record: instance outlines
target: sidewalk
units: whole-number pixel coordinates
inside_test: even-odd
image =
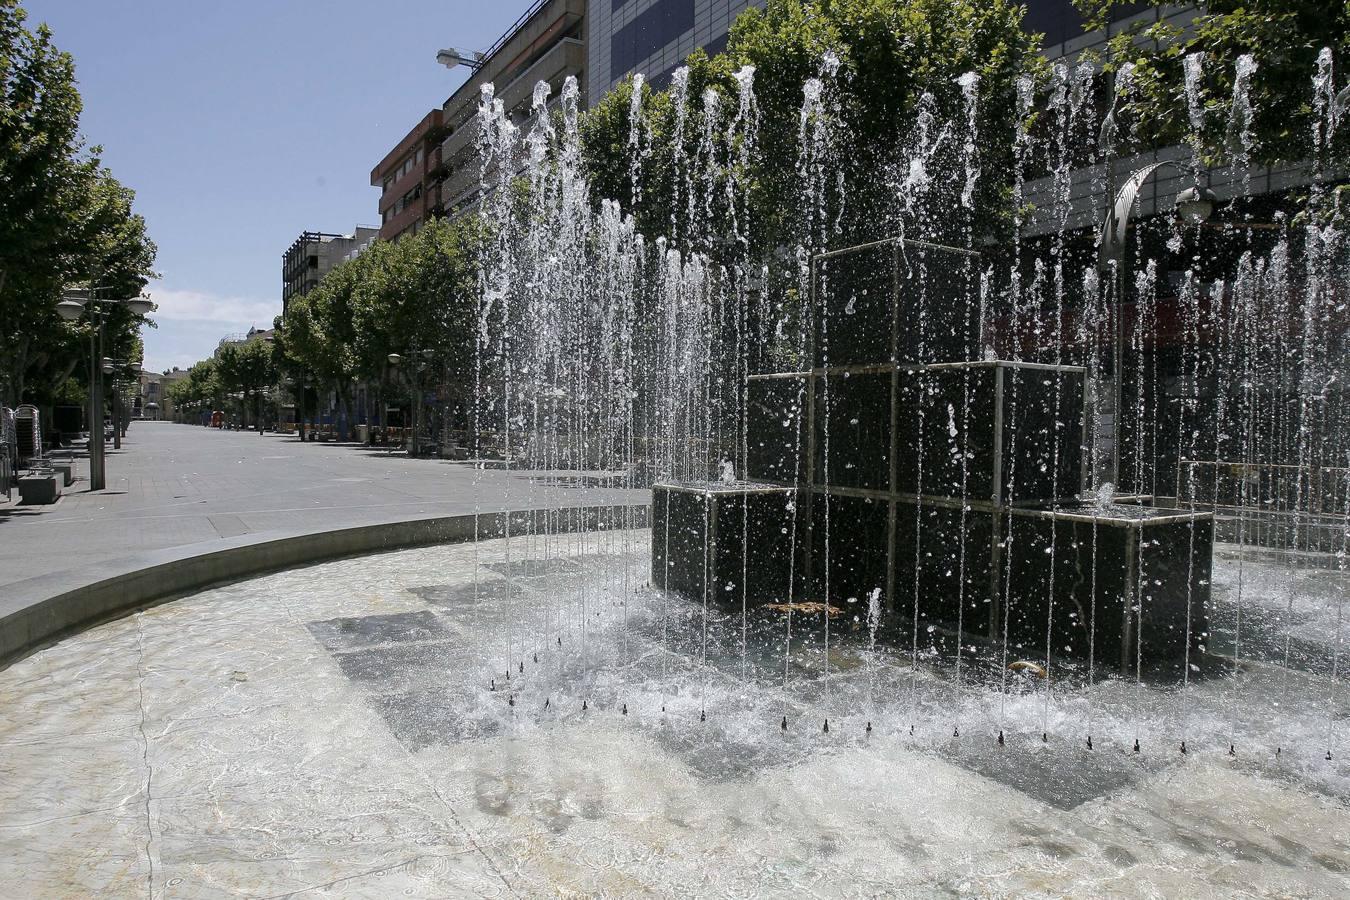
[[[408,458],[400,453],[350,444],[300,443],[295,436],[226,431],[164,422],[135,422],[129,430],[121,451],[107,450],[107,491],[88,493],[88,460],[77,459],[77,479],[56,505],[31,507],[0,500],[0,585],[63,569],[145,551],[223,539],[256,532],[290,533],[313,529],[318,523],[335,528],[430,515],[448,515],[538,506],[577,505],[647,497],[647,492],[539,485],[525,472],[475,471],[468,463]]]

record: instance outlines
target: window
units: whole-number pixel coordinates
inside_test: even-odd
[[[610,78],[614,81],[633,70],[640,62],[695,27],[694,0],[660,0],[636,16],[626,25],[611,36]]]

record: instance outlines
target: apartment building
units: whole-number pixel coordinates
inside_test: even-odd
[[[283,317],[292,298],[306,294],[315,287],[328,271],[345,259],[352,251],[380,235],[380,229],[367,226],[357,226],[353,233],[347,235],[310,231],[303,231],[282,256],[283,280],[282,313]]]
[[[370,185],[381,188],[379,207],[381,220],[379,239],[393,241],[406,234],[415,234],[425,220],[441,211],[437,186],[445,168],[441,157],[440,144],[443,137],[443,115],[441,109],[433,109],[425,115],[370,172]]]
[[[529,118],[535,83],[546,80],[552,87],[555,103],[568,76],[576,77],[583,92],[581,102],[585,105],[587,84],[586,0],[534,0],[492,46],[476,55],[472,74],[438,109],[430,111],[371,171],[371,184],[380,188],[381,239],[393,239],[416,230],[425,220],[438,215],[453,216],[476,203],[480,179],[477,118],[481,86],[490,82],[513,120],[521,124]],[[597,0],[602,6],[611,0]]]

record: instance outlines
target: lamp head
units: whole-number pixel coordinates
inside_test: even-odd
[[[396,353],[390,353],[387,357],[388,364],[392,366],[399,366],[402,362],[402,357]]]
[[[436,55],[437,62],[448,68],[453,68],[462,64],[471,69],[476,69],[481,65],[483,57],[481,53],[455,48],[446,48],[438,51]]]
[[[1177,195],[1175,206],[1178,213],[1185,222],[1192,225],[1197,225],[1209,219],[1213,212],[1217,198],[1213,192],[1207,188],[1198,186],[1189,188]]]
[[[124,303],[131,313],[139,315],[145,315],[151,312],[154,308],[153,302],[146,297],[138,295],[125,300]]]
[[[56,304],[56,310],[63,320],[70,321],[78,320],[84,312],[84,303],[71,299],[64,299]]]

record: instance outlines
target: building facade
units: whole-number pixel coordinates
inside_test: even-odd
[[[175,366],[173,369],[158,373],[142,370],[138,377],[139,395],[133,401],[132,417],[153,420],[173,420],[175,413],[174,406],[170,389],[173,384],[188,377],[188,371]]]
[[[292,298],[303,295],[314,289],[325,275],[359,246],[363,245],[379,235],[381,229],[365,226],[357,226],[354,232],[346,235],[311,231],[303,231],[282,256],[283,291],[282,298],[282,315],[284,316]]]
[[[630,74],[641,71],[655,87],[664,87],[673,72],[695,49],[702,48],[711,55],[724,50],[731,25],[741,13],[751,6],[763,7],[766,0],[597,0],[590,15],[589,34],[591,72],[588,88],[589,96],[602,96]]]
[[[441,109],[434,109],[427,113],[370,172],[370,185],[380,188],[379,210],[381,219],[379,239],[391,241],[418,230],[426,219],[440,212],[439,191],[435,190],[444,171],[440,150],[440,144],[443,134]]]
[[[552,87],[555,103],[568,76],[575,77],[583,92],[581,100],[584,107],[587,84],[587,0],[534,0],[510,28],[482,54],[473,73],[439,108],[430,112],[391,149],[371,172],[371,185],[380,188],[381,238],[391,240],[415,230],[432,216],[453,216],[472,207],[477,199],[480,180],[477,117],[481,86],[490,82],[515,123],[529,119],[535,83],[546,80]],[[611,0],[597,0],[602,6]]]
[[[588,16],[589,96],[600,97],[633,72],[642,72],[655,87],[664,87],[673,72],[696,49],[703,48],[710,56],[725,49],[732,24],[748,7],[764,7],[766,0],[596,0]],[[1071,0],[1026,0],[1025,29],[1044,34],[1045,53],[1053,59],[1076,53],[1103,40],[1102,33],[1084,34],[1082,17]],[[1137,10],[1131,7],[1113,11],[1116,18],[1126,18],[1150,7],[1140,2]]]

